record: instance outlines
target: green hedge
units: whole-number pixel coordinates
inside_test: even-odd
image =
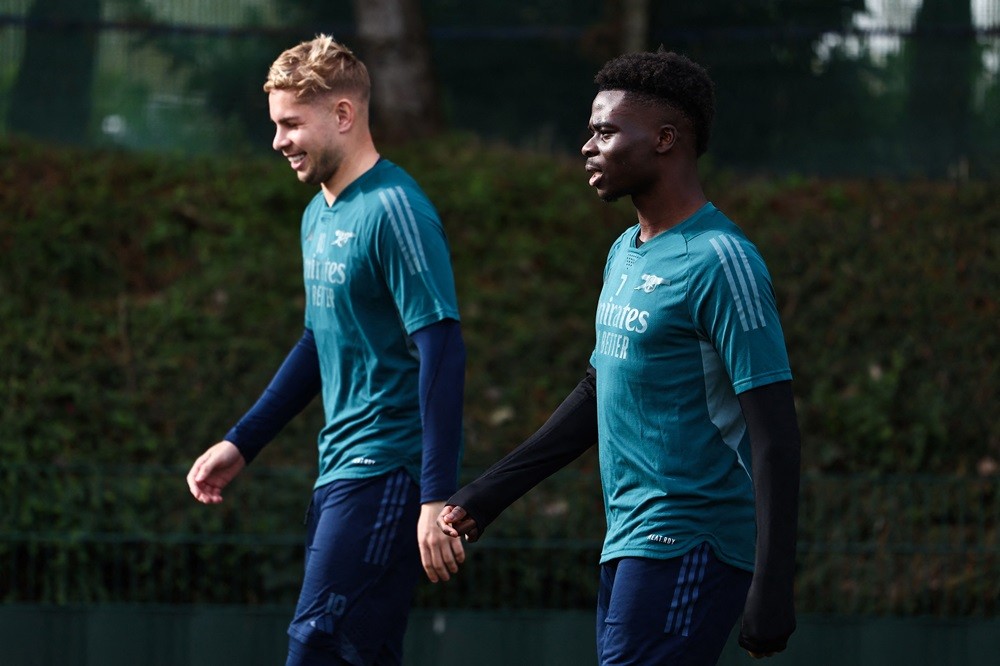
[[[20,142],[0,143],[0,321],[0,365],[4,407],[0,430],[0,456],[9,461],[186,463],[221,435],[261,390],[301,330],[302,293],[297,248],[299,215],[310,194],[278,159],[198,159],[56,149]],[[706,177],[709,196],[754,237],[773,273],[793,367],[807,468],[814,470],[963,472],[998,454],[998,219],[997,184],[743,178],[712,172]],[[523,153],[457,136],[389,151],[389,156],[412,171],[438,206],[450,238],[468,347],[467,469],[480,469],[537,427],[582,375],[593,343],[592,313],[609,242],[633,219],[629,203],[601,204],[587,186],[580,161]],[[312,464],[320,410],[314,405],[261,457],[261,464]]]

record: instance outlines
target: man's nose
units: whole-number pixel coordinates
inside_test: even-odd
[[[288,144],[287,137],[282,129],[278,128],[275,133],[272,143],[272,148],[277,151],[281,151],[283,146]]]

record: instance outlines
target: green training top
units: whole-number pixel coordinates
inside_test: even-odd
[[[758,251],[741,230],[709,202],[688,219],[637,248],[638,225],[622,233],[609,252],[596,320],[597,339],[591,362],[596,367],[600,465],[608,527],[601,562],[625,556],[671,559],[707,540],[721,561],[752,571],[754,559],[755,521],[748,433],[736,394],[755,387],[792,379],[769,274]]]
[[[384,158],[340,193],[333,204],[328,206],[321,191],[303,213],[301,237],[306,298],[305,325],[314,333],[320,364],[325,424],[318,436],[319,472],[315,488],[336,479],[373,477],[404,466],[416,482],[420,483],[422,428],[418,393],[419,357],[409,334],[444,319],[460,319],[446,238],[436,210],[414,180],[399,167]]]

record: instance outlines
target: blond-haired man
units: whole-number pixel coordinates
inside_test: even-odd
[[[291,623],[288,664],[399,664],[411,598],[421,565],[432,582],[448,580],[465,558],[461,544],[437,531],[434,520],[455,488],[460,450],[465,354],[446,237],[434,207],[409,175],[377,153],[368,125],[370,81],[366,66],[345,46],[324,34],[283,52],[271,67],[264,87],[276,131],[272,147],[284,156],[300,181],[321,188],[303,213],[301,239],[306,297],[305,331],[259,400],[222,440],[196,460],[186,479],[196,500],[210,504],[222,501],[222,490],[276,433],[318,394],[322,395],[326,423],[318,435],[319,472],[309,510],[305,574],[296,613]]]

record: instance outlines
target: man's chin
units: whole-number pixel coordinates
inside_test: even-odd
[[[620,199],[622,195],[620,192],[616,192],[605,189],[601,189],[600,187],[594,187],[595,190],[599,198],[606,203],[612,203]]]
[[[298,172],[297,175],[299,181],[305,184],[314,185],[320,185],[323,181],[317,177],[317,175],[313,172],[306,171],[304,172]]]

